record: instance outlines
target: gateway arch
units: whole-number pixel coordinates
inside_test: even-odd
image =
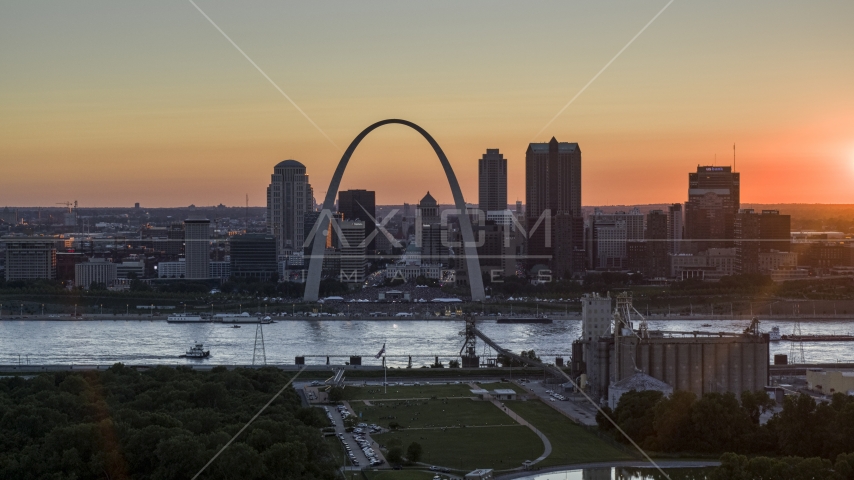
[[[452,192],[456,209],[464,214],[459,215],[460,225],[463,237],[463,249],[467,267],[472,300],[481,301],[485,299],[484,289],[470,217],[466,213],[466,205],[458,181],[446,156],[438,144],[429,133],[414,123],[400,119],[387,119],[375,123],[364,129],[351,143],[340,160],[332,178],[323,203],[323,209],[315,227],[308,274],[304,295],[304,301],[318,301],[323,259],[326,245],[326,236],[319,233],[328,231],[331,214],[344,172],[353,153],[362,140],[372,131],[386,124],[398,124],[408,126],[422,135],[432,147],[443,167]]]

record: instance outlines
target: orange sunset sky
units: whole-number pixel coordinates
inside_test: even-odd
[[[737,170],[742,172],[742,202],[854,203],[854,1],[674,1],[540,136],[536,133],[667,4],[668,0],[519,2],[238,2],[195,0],[197,5],[338,145],[334,146],[188,1],[3,1],[0,11],[0,205],[49,205],[75,199],[83,206],[243,205],[246,193],[252,205],[262,205],[273,165],[289,157],[305,163],[319,202],[342,151],[365,126],[388,117],[417,122],[435,137],[451,160],[468,201],[477,202],[477,160],[487,148],[499,148],[509,161],[508,201],[524,200],[524,153],[529,141],[578,141],[583,153],[583,203],[587,205],[683,202],[687,195],[687,173],[703,164],[731,165],[733,143],[737,144]],[[444,204],[452,200],[438,161],[422,137],[402,126],[386,126],[370,135],[355,153],[341,188],[376,189],[378,204],[417,202],[428,189]]]

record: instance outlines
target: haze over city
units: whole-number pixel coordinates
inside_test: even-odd
[[[530,141],[578,142],[584,152],[583,201],[585,205],[684,202],[686,174],[698,165],[732,165],[734,143],[745,203],[854,203],[854,65],[850,60],[854,39],[850,26],[854,5],[850,2],[673,2],[541,134],[536,134],[666,5],[667,1],[568,3],[467,2],[460,4],[365,2],[350,4],[254,4],[252,8],[226,2],[200,1],[196,4],[319,126],[315,128],[190,2],[9,2],[0,16],[0,63],[0,205],[45,205],[76,198],[82,206],[242,205],[248,193],[251,205],[263,205],[271,166],[289,157],[307,165],[319,202],[343,149],[362,128],[382,118],[403,118],[418,123],[434,136],[448,155],[469,203],[477,200],[477,160],[487,148],[499,148],[508,160],[508,201],[525,200],[524,152]],[[424,192],[411,190],[414,183],[425,186],[442,203],[451,203],[450,190],[428,144],[407,128],[390,126],[371,134],[357,151],[340,187],[376,190],[378,204],[416,202]]]

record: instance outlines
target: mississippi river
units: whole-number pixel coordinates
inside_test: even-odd
[[[127,320],[65,321],[4,320],[0,324],[0,364],[64,364],[109,365],[116,362],[131,364],[181,364],[205,362],[211,364],[252,364],[257,325],[245,324],[240,329],[224,324],[169,324],[163,321]],[[413,368],[433,363],[431,356],[438,355],[443,362],[458,356],[462,343],[463,322],[447,320],[359,320],[285,320],[262,326],[267,363],[292,365],[296,356],[307,355],[306,364],[326,364],[326,358],[309,355],[362,355],[363,365],[381,365],[374,357],[385,342],[389,366],[406,366],[408,359],[400,356],[413,355]],[[502,346],[516,352],[533,349],[544,361],[553,362],[557,355],[570,359],[571,342],[580,335],[580,320],[556,320],[551,324],[498,324],[493,320],[483,320],[478,323],[483,332]],[[741,332],[750,322],[745,320],[691,320],[650,321],[650,330],[684,331]],[[854,342],[816,342],[803,344],[807,363],[854,362]],[[837,320],[801,321],[802,334],[854,334],[854,322]],[[194,342],[202,342],[212,355],[203,361],[179,358]],[[788,320],[762,322],[761,330],[766,331],[776,324],[784,335],[793,333],[794,322]],[[790,354],[790,341],[771,342],[771,354]],[[489,354],[482,342],[478,343],[478,354]],[[331,363],[343,363],[346,359],[338,358]]]

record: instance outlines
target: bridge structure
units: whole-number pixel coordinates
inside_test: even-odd
[[[341,158],[328,187],[320,215],[308,238],[313,237],[309,268],[304,295],[304,301],[317,301],[319,297],[319,289],[322,271],[322,266],[326,243],[326,235],[333,212],[333,208],[343,175],[353,153],[364,138],[374,130],[384,125],[397,124],[409,127],[422,135],[432,147],[443,168],[453,195],[454,203],[459,215],[460,226],[463,239],[463,253],[465,258],[472,301],[485,301],[485,294],[471,221],[466,212],[466,204],[460,186],[453,170],[445,154],[439,145],[429,133],[415,123],[400,119],[387,119],[375,123],[364,129],[351,143]]]

